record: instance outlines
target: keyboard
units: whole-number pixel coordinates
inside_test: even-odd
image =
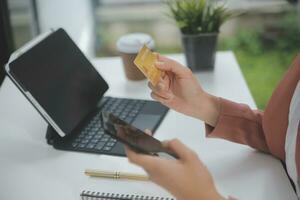
[[[126,99],[115,98],[107,97],[104,104],[98,112],[87,125],[83,129],[72,142],[72,147],[81,150],[91,151],[91,150],[103,152],[107,152],[111,151],[116,144],[117,140],[104,133],[104,130],[102,126],[101,117],[102,111],[110,112],[117,116],[128,123],[132,123],[135,118],[139,113],[143,107],[146,102],[142,100]]]

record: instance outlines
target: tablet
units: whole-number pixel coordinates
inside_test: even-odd
[[[44,34],[40,36],[12,54],[8,63],[5,68],[7,74],[44,118],[55,130],[61,136],[69,135],[86,117],[90,113],[96,108],[97,104],[108,89],[108,85],[68,35],[63,29],[58,29]]]

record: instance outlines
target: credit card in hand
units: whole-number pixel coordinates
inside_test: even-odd
[[[134,61],[134,63],[139,69],[149,80],[152,84],[152,85],[156,86],[158,83],[160,79],[160,77],[162,77],[164,72],[163,72],[157,68],[156,69],[155,63],[158,59],[157,54],[153,52],[145,45],[144,45],[138,54]]]

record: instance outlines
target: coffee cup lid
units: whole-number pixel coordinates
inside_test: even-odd
[[[154,41],[150,35],[143,33],[131,33],[133,34],[128,34],[123,36],[118,39],[117,43],[117,47],[118,51],[125,53],[137,53],[144,44],[146,44],[150,49],[154,49]]]

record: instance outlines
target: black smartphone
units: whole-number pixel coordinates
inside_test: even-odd
[[[102,116],[103,120],[102,121],[104,129],[106,134],[108,134],[119,141],[128,146],[136,152],[140,153],[172,159],[178,159],[178,157],[175,153],[164,147],[160,141],[122,120],[111,113],[106,112],[102,112]]]

